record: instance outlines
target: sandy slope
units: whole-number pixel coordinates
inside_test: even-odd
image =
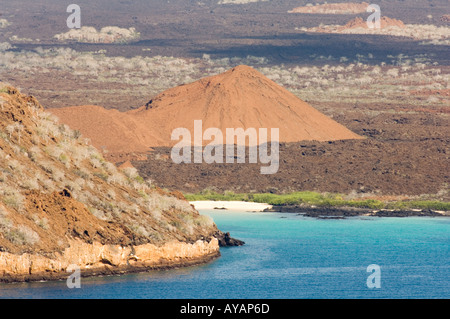
[[[49,110],[72,128],[80,130],[85,137],[89,137],[95,146],[105,148],[111,153],[143,152],[150,147],[165,146],[172,146],[178,141],[171,141],[171,132],[177,128],[186,128],[194,135],[194,120],[203,120],[203,130],[214,127],[219,128],[225,136],[226,128],[268,128],[270,133],[270,128],[279,128],[280,142],[291,142],[305,140],[313,140],[322,141],[362,138],[321,113],[288,91],[250,67],[246,66],[238,66],[221,74],[167,90],[153,98],[146,106],[124,113],[113,110],[107,110],[97,106],[81,106]],[[210,140],[204,140],[203,145],[209,144]]]

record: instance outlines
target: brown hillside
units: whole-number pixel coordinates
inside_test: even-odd
[[[84,136],[90,138],[96,147],[105,147],[111,153],[120,153],[141,152],[150,147],[171,146],[177,142],[170,139],[172,131],[177,128],[188,128],[193,135],[194,120],[203,120],[203,129],[217,127],[225,134],[227,128],[279,128],[281,142],[292,142],[306,140],[328,141],[333,140],[356,139],[362,138],[321,113],[291,93],[252,68],[241,65],[215,76],[204,78],[198,81],[166,90],[152,99],[146,106],[124,113],[109,111],[99,107],[89,106],[70,107],[50,110],[64,123],[81,131]]]
[[[0,281],[47,279],[66,275],[65,266],[76,263],[85,271],[98,269],[98,273],[135,270],[130,258],[139,262],[138,269],[158,267],[164,262],[164,267],[204,261],[219,255],[217,237],[221,239],[222,234],[210,218],[200,215],[187,201],[177,194],[170,194],[147,183],[131,165],[118,170],[115,165],[104,160],[101,154],[75,131],[55,121],[54,116],[46,112],[34,98],[23,95],[14,88],[0,86],[0,275]]]
[[[60,121],[81,132],[83,136],[89,138],[95,147],[100,150],[107,149],[109,153],[128,152],[147,152],[150,141],[158,141],[159,134],[155,136],[151,129],[139,118],[135,116],[130,116],[126,113],[122,113],[116,110],[108,110],[100,106],[87,105],[83,106],[78,106],[56,109],[47,110],[58,117]]]

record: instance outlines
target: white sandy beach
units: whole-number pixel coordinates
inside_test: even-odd
[[[220,209],[233,210],[256,211],[262,211],[267,208],[271,208],[272,205],[261,203],[248,202],[240,201],[193,201],[189,202],[198,210],[205,209]]]

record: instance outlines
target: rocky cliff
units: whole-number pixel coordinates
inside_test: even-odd
[[[90,244],[78,239],[69,239],[69,247],[60,252],[56,252],[51,258],[35,253],[13,254],[6,252],[0,252],[0,282],[6,282],[40,280],[51,280],[67,278],[73,270],[73,266],[79,267],[81,274],[85,276],[90,275],[120,274],[130,272],[145,271],[151,269],[159,269],[193,265],[207,262],[220,256],[218,240],[214,238],[208,242],[200,240],[192,244],[175,241],[158,246],[151,244],[146,244],[135,246],[103,245],[96,241]]]
[[[0,81],[0,281],[22,281],[60,278],[65,276],[68,265],[74,264],[80,266],[82,274],[115,273],[200,263],[220,255],[219,240],[225,236],[209,217],[201,215],[179,193],[166,191],[153,186],[151,181],[145,181],[133,167],[118,168],[104,159],[103,154],[93,147],[79,132],[61,124],[32,97],[23,95],[15,88],[2,86]]]

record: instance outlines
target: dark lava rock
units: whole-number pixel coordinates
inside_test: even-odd
[[[401,210],[393,211],[379,211],[373,214],[372,215],[372,216],[385,217],[409,217],[413,216],[430,217],[438,217],[443,216],[443,215],[430,209],[424,209],[420,211]]]
[[[308,207],[300,205],[283,205],[277,206],[275,205],[271,208],[263,210],[266,212],[279,212],[296,213],[305,217],[311,217],[321,219],[341,219],[349,217],[361,216],[390,217],[409,217],[413,216],[428,217],[433,217],[446,216],[430,209],[416,210],[384,210],[374,211],[373,209],[348,207]]]
[[[219,244],[220,247],[239,246],[241,246],[245,244],[246,243],[242,241],[231,237],[229,232],[225,233],[221,232],[217,232],[215,236],[218,240]]]

